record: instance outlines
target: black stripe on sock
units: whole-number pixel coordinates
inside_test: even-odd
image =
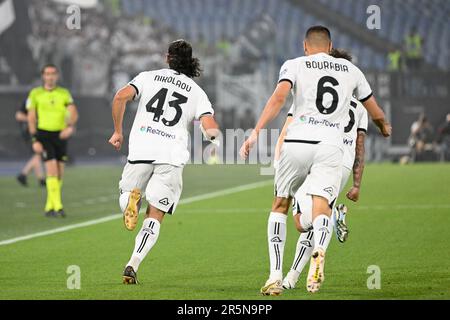
[[[307,239],[310,240],[312,240],[314,232],[312,231],[311,230],[307,236]]]
[[[146,233],[139,248],[137,252],[140,253],[143,249],[144,248],[146,243],[149,236],[149,233]]]
[[[325,240],[325,232],[322,232],[321,239],[320,237],[319,245],[323,245],[323,241]]]
[[[306,248],[307,247],[303,246],[300,251],[299,254],[299,255],[296,260],[294,264],[293,269],[296,270],[300,261],[302,258],[306,250]]]
[[[280,270],[281,268],[281,256],[279,246],[277,243],[278,258],[278,268],[276,269]]]
[[[275,253],[276,258],[275,256],[276,260],[276,264],[275,269],[278,269],[278,256],[276,248],[276,244],[273,245]]]
[[[142,246],[144,240],[146,236],[146,235],[145,233],[138,248],[138,252]]]
[[[274,245],[276,257],[276,270],[279,270],[280,268],[280,260],[279,251],[278,244],[276,244]]]
[[[323,235],[320,242],[319,241],[320,245],[323,245],[326,238],[327,233],[325,232],[323,232]]]

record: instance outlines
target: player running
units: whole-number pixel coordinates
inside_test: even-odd
[[[32,146],[35,153],[41,154],[45,164],[46,174],[47,202],[46,200],[45,213],[46,217],[59,216],[66,217],[63,207],[61,193],[64,170],[64,164],[67,159],[67,141],[71,137],[75,130],[75,125],[78,119],[78,112],[71,95],[67,89],[57,86],[59,75],[58,69],[55,65],[49,64],[42,68],[42,74],[43,86],[35,88],[30,92],[27,100],[28,120],[29,131],[33,142]]]
[[[270,265],[270,275],[260,292],[265,295],[279,295],[283,292],[282,281],[282,268],[284,248],[286,239],[286,224],[287,214],[292,198],[308,176],[309,182],[307,193],[312,196],[312,212],[311,221],[307,221],[312,227],[315,246],[312,253],[309,275],[307,281],[308,292],[317,292],[324,279],[324,267],[325,255],[331,236],[331,205],[338,195],[342,173],[343,151],[342,137],[349,110],[350,102],[353,95],[362,103],[384,136],[389,137],[392,128],[385,120],[385,115],[374,99],[370,86],[362,72],[350,62],[343,59],[337,59],[329,55],[332,48],[331,38],[329,30],[322,26],[314,26],[307,30],[304,43],[305,56],[286,61],[281,68],[278,85],[268,101],[258,122],[250,137],[244,143],[240,152],[243,158],[247,157],[261,130],[277,116],[291,90],[294,97],[293,120],[287,129],[279,164],[275,172],[275,196],[268,222],[268,237]]]
[[[347,124],[344,129],[344,135],[343,140],[344,150],[342,171],[342,175],[339,194],[346,185],[351,173],[353,172],[353,186],[347,193],[347,198],[355,202],[358,201],[364,166],[364,144],[368,123],[368,118],[366,110],[358,100],[352,99],[350,103],[350,109],[348,117]],[[293,263],[291,269],[284,279],[283,284],[283,289],[293,289],[295,286],[304,267],[309,260],[314,246],[313,231],[309,231],[300,234],[297,244]],[[311,221],[312,207],[312,201],[311,196],[307,194],[308,184],[308,177],[305,182],[295,194],[293,206],[293,216],[297,230],[311,229],[311,226],[305,225],[304,221]],[[348,234],[348,229],[345,223],[345,216],[347,209],[344,203],[333,207],[333,225],[337,237],[340,242],[345,242]],[[280,135],[276,148],[276,160],[279,156],[279,151],[283,142],[285,134],[285,130],[292,120],[292,110],[290,110],[283,130]],[[341,50],[333,49],[330,55],[336,58],[341,58],[351,61],[352,57],[346,52]]]
[[[42,165],[42,159],[40,154],[35,153],[31,150],[33,154],[16,178],[19,183],[23,186],[28,186],[28,176],[32,169],[35,175],[38,180],[41,187],[46,187]],[[26,108],[26,100],[21,105],[19,110],[16,112],[15,117],[20,127],[21,134],[27,145],[31,147],[31,137],[29,133],[28,126],[28,112]]]
[[[212,140],[219,135],[218,126],[213,116],[214,112],[206,93],[191,79],[200,76],[199,60],[192,57],[192,46],[184,40],[177,40],[170,44],[166,59],[170,69],[142,72],[126,86],[118,91],[114,98],[112,110],[115,131],[109,141],[118,151],[123,144],[122,124],[125,108],[128,101],[139,99],[139,104],[130,134],[128,162],[125,166],[119,186],[120,190],[119,204],[124,215],[124,225],[130,231],[136,227],[139,210],[144,196],[148,203],[146,214],[142,227],[135,239],[135,246],[130,260],[126,265],[123,275],[123,284],[136,284],[139,265],[157,241],[162,221],[165,215],[174,213],[182,191],[182,175],[183,167],[189,159],[188,142],[188,127],[194,119],[200,119],[202,131],[208,140]]]

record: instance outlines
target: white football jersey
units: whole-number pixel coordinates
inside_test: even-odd
[[[362,131],[367,132],[368,124],[368,115],[367,111],[364,107],[360,102],[353,98],[352,97],[350,104],[350,108],[346,124],[344,128],[343,143],[344,147],[343,162],[343,166],[351,170],[352,170],[355,158],[356,150],[356,143],[358,131]]]
[[[345,124],[343,135],[343,144],[344,148],[343,159],[343,166],[351,170],[352,170],[355,158],[356,150],[356,142],[358,131],[362,131],[367,132],[368,124],[368,114],[366,110],[362,104],[358,101],[352,97],[350,104],[350,108]],[[294,105],[292,105],[288,112],[288,117],[293,115]]]
[[[189,133],[189,127],[194,119],[198,119],[202,116],[215,113],[205,92],[190,78],[185,75],[170,69],[159,70],[143,72],[136,76],[129,84],[135,88],[137,93],[134,99],[139,99],[139,103],[129,138],[129,152],[128,159],[129,163],[149,162],[169,164],[179,166],[186,164],[189,159],[188,143]]]
[[[286,140],[335,145],[343,150],[343,142],[342,138],[349,111],[350,101],[353,95],[360,101],[364,101],[372,97],[372,91],[363,73],[352,63],[342,58],[337,59],[323,52],[286,61],[281,68],[278,82],[285,81],[291,82],[294,108],[292,114],[294,119],[287,129]]]

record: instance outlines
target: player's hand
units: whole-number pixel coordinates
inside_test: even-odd
[[[109,140],[109,143],[118,151],[120,150],[123,142],[123,135],[119,133],[116,132],[115,131]]]
[[[74,131],[74,128],[71,126],[69,126],[67,127],[61,131],[59,135],[60,139],[65,140],[69,138],[73,135]]]
[[[245,160],[248,156],[251,149],[256,142],[257,140],[257,134],[255,130],[253,130],[250,136],[244,143],[241,148],[239,153],[240,153],[241,158]]]
[[[348,199],[354,202],[357,202],[359,198],[360,189],[358,187],[354,187],[354,185],[347,193],[346,195]]]
[[[34,153],[39,154],[41,154],[43,151],[43,147],[41,143],[42,142],[36,141],[32,143],[32,148],[34,152]]]
[[[392,128],[390,124],[389,123],[385,123],[382,128],[380,128],[381,133],[384,137],[388,138],[387,137],[391,136],[392,130]]]

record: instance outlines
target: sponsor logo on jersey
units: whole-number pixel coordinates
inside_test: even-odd
[[[351,146],[353,145],[354,140],[352,139],[344,138],[343,141],[344,145]]]
[[[140,132],[145,133],[153,134],[161,136],[165,138],[172,139],[176,139],[176,136],[173,134],[171,134],[159,129],[155,129],[150,126],[144,126],[144,125],[139,128]]]
[[[340,123],[338,122],[333,123],[325,119],[316,119],[315,117],[302,115],[299,118],[300,122],[305,123],[312,125],[318,125],[325,126],[327,127],[340,129]]]

